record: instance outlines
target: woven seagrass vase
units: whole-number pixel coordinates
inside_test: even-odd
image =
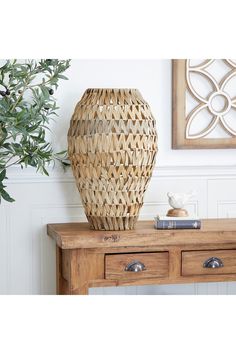
[[[68,133],[68,152],[77,186],[80,193],[86,216],[92,228],[98,230],[124,230],[133,229],[138,217],[140,209],[143,204],[143,198],[154,167],[157,148],[157,136],[154,119],[148,104],[144,100],[138,90],[134,89],[87,89],[75,108]]]

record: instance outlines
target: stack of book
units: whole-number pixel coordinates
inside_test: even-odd
[[[195,217],[172,217],[162,216],[160,215],[155,218],[155,228],[158,229],[200,229],[201,227],[201,220],[198,218],[194,216]]]

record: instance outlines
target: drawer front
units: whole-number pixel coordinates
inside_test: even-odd
[[[212,250],[208,251],[186,251],[182,252],[182,276],[195,275],[202,275],[207,274],[211,275],[218,274],[232,274],[236,273],[236,250]]]
[[[137,279],[155,277],[167,277],[168,273],[169,261],[168,252],[157,252],[153,253],[139,253],[121,254],[105,255],[105,275],[106,279]]]

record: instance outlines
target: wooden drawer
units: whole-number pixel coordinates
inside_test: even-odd
[[[133,253],[121,254],[105,255],[105,279],[122,279],[124,280],[129,279],[136,279],[158,277],[168,277],[168,269],[169,265],[168,260],[168,252],[155,252],[151,253]],[[137,265],[137,261],[140,268],[141,266],[140,261],[145,267],[145,269],[137,272],[133,271],[128,271],[127,268],[129,266],[134,269]],[[132,267],[132,265],[135,261],[135,263]]]
[[[207,251],[182,251],[182,275],[185,276],[194,275],[198,275],[231,274],[236,273],[236,250],[211,250]],[[212,267],[204,267],[204,263],[208,260],[211,262],[210,266],[212,266],[214,261],[212,258],[213,257],[217,258],[215,264],[217,267],[221,260],[222,262],[221,267],[210,268]]]

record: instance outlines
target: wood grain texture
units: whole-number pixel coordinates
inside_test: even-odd
[[[172,149],[179,149],[186,148],[185,141],[184,130],[185,132],[185,119],[184,121],[185,113],[185,94],[186,90],[185,69],[186,65],[185,60],[175,59],[172,62]]]
[[[57,245],[56,248],[56,278],[57,276],[56,283],[56,287],[57,295],[64,294],[70,294],[68,281],[62,276],[63,270],[62,252],[63,252]]]
[[[172,278],[171,277],[167,278],[160,278],[162,277],[154,278],[148,278],[132,279],[134,280],[129,279],[123,280],[125,279],[113,280],[95,280],[89,282],[89,287],[104,287],[127,286],[137,286],[167,284],[189,284],[196,283],[227,282],[231,282],[236,281],[236,274],[220,274],[216,275],[207,275],[187,276],[183,276]]]
[[[195,275],[202,275],[207,274],[211,275],[224,274],[232,274],[236,273],[236,250],[211,250],[207,251],[194,251],[182,252],[182,276]],[[223,264],[223,267],[217,268],[204,268],[203,265],[204,262],[211,257],[216,257],[222,260]]]
[[[173,247],[169,248],[169,277],[174,279],[180,277],[181,273],[181,249],[177,247]]]
[[[236,280],[236,219],[209,219],[202,221],[202,228],[198,230],[157,230],[153,228],[153,221],[144,221],[138,222],[135,230],[112,233],[108,231],[98,231],[90,230],[88,224],[84,223],[64,224],[54,224],[48,225],[48,232],[57,242],[57,273],[58,293],[67,294],[87,294],[90,287],[162,284],[175,284],[201,282],[220,282]],[[202,267],[203,262],[210,257],[217,257],[222,259],[225,267],[218,269],[206,269]],[[126,265],[135,260],[142,262],[147,270],[137,273],[123,271]]]
[[[56,240],[58,246],[63,249],[86,248],[109,248],[130,247],[171,246],[210,245],[233,244],[236,240],[235,231],[236,233],[236,219],[206,219],[202,221],[202,226],[200,230],[156,230],[154,227],[154,221],[143,221],[137,222],[135,229],[120,232],[100,231],[91,230],[88,223],[78,223],[48,224],[48,234]]]
[[[71,264],[70,262],[71,267],[70,286],[72,294],[81,294],[85,295],[88,294],[88,281],[95,279],[104,279],[104,254],[93,254],[89,253],[86,249],[76,249],[71,251]]]
[[[134,279],[141,279],[153,277],[157,278],[160,277],[168,277],[168,266],[169,268],[168,259],[168,252],[159,252],[155,253],[138,253],[111,255],[106,255],[105,260],[105,279],[121,279],[125,280]],[[126,266],[133,261],[138,261],[143,263],[146,269],[140,272],[135,272],[125,271]]]

